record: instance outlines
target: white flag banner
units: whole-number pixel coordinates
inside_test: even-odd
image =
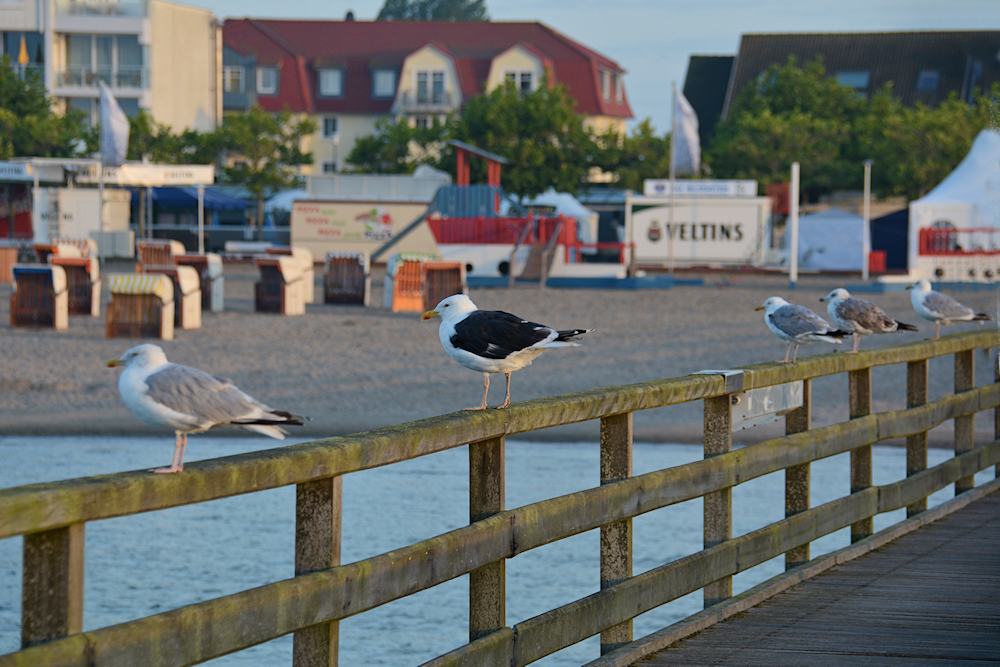
[[[676,90],[676,100],[674,112],[674,124],[675,136],[672,140],[676,142],[674,150],[675,168],[676,175],[697,175],[700,170],[700,151],[699,124],[696,112],[681,92]]]
[[[126,159],[130,129],[129,120],[108,87],[102,79],[100,83],[100,147],[101,159],[104,165],[119,166],[123,164]]]

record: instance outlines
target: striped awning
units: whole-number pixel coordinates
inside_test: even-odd
[[[139,295],[156,295],[165,303],[173,300],[173,285],[170,277],[162,274],[109,274],[108,279],[108,287],[111,294]]]

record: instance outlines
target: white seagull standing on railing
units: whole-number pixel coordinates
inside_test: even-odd
[[[978,313],[948,296],[931,289],[930,281],[922,279],[905,288],[910,291],[911,302],[916,313],[925,319],[936,323],[936,335],[933,340],[939,340],[941,323],[947,325],[954,321],[987,321],[992,319],[987,313]]]
[[[505,312],[479,310],[467,295],[457,294],[442,300],[435,309],[424,313],[423,320],[441,316],[439,334],[442,345],[449,356],[465,367],[483,373],[485,386],[481,405],[465,409],[470,410],[486,409],[490,373],[504,373],[506,377],[506,398],[500,409],[509,407],[511,373],[528,365],[547,348],[578,346],[574,338],[593,329],[575,329],[559,331],[547,326],[531,322]]]
[[[127,407],[140,419],[150,425],[168,427],[176,432],[174,463],[169,467],[153,469],[157,473],[175,473],[183,470],[183,460],[188,433],[200,433],[216,427],[230,426],[253,431],[280,440],[288,433],[278,425],[302,425],[305,418],[269,408],[233,385],[230,381],[210,375],[200,370],[168,362],[163,350],[154,344],[143,344],[129,350],[120,358],[107,361],[107,367],[126,366],[119,379],[119,391]]]
[[[795,362],[799,345],[810,342],[821,341],[837,344],[842,343],[842,338],[851,334],[833,327],[811,310],[803,306],[790,304],[782,298],[776,296],[768,299],[754,310],[765,310],[765,322],[770,330],[780,339],[788,343],[785,358],[778,363],[788,363],[792,344],[795,344],[795,351],[792,355],[791,363]]]

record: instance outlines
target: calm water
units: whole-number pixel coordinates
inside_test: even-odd
[[[288,578],[293,575],[294,489],[290,487],[213,502],[87,524],[84,630],[97,629]],[[376,555],[465,525],[468,515],[468,461],[465,447],[384,468],[345,476],[342,561],[346,563]],[[464,577],[341,622],[341,665],[417,665],[467,642],[468,577]],[[2,437],[0,443],[0,487],[167,465],[173,450],[173,438],[72,437],[68,438]],[[599,535],[594,531],[517,556],[507,564],[507,621],[509,626],[599,590]],[[507,442],[507,506],[515,507],[598,485],[599,464],[597,444],[539,444]],[[638,574],[701,549],[701,501],[692,501],[634,519],[634,572]],[[745,483],[733,490],[734,534],[741,534],[783,518],[783,472]],[[0,540],[0,655],[18,649],[22,539]],[[847,454],[813,464],[812,502],[817,505],[849,492]],[[700,446],[635,445],[634,472],[639,474],[700,459]],[[209,662],[214,666],[291,665],[290,636]],[[190,461],[270,448],[273,442],[259,438],[226,439],[192,436],[187,452]],[[701,609],[700,591],[637,618],[634,635],[639,638]],[[905,450],[875,448],[875,484],[893,481],[905,474]],[[579,665],[599,656],[599,639],[593,638],[536,663],[549,667]],[[735,577],[734,589],[737,593],[781,572],[784,561],[780,557]],[[813,556],[849,544],[846,529],[813,543]],[[903,510],[876,518],[876,530],[905,518]],[[946,450],[930,450],[931,466],[949,456]],[[953,497],[949,489],[932,496],[932,504]],[[977,478],[977,484],[993,477],[988,471]]]

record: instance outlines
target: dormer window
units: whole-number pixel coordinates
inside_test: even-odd
[[[418,71],[416,74],[416,82],[417,104],[426,104],[441,105],[445,103],[445,96],[444,75],[444,71]]]
[[[614,75],[615,91],[615,98],[618,103],[622,103],[624,100],[624,94],[623,77],[621,73],[617,73]]]
[[[939,82],[939,70],[921,70],[918,75],[916,90],[923,92],[932,92],[938,90]]]
[[[848,86],[857,90],[864,90],[868,88],[869,80],[869,71],[847,71],[839,72],[836,76],[837,80],[841,85]]]
[[[322,69],[318,71],[319,95],[323,97],[343,97],[343,85],[344,77],[342,69]]]
[[[605,69],[600,71],[601,80],[602,96],[604,100],[611,100],[611,73]]]
[[[277,68],[273,67],[259,67],[257,70],[257,93],[263,95],[273,95],[277,93]]]
[[[529,71],[523,71],[517,72],[513,71],[505,72],[505,82],[511,84],[518,89],[522,96],[530,93],[533,89],[532,83],[533,79],[533,73]]]
[[[372,71],[372,98],[390,98],[395,96],[396,88],[396,71],[391,69],[376,69]]]

